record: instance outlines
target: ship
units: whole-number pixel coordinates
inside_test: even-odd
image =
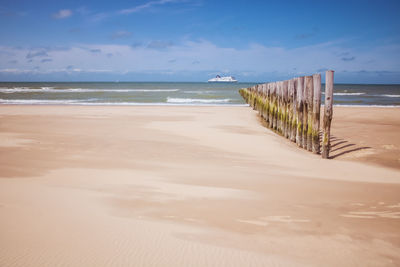
[[[234,78],[236,77],[230,76],[222,77],[219,75],[215,76],[217,77],[208,80],[209,83],[218,83],[223,82],[228,83],[232,83],[239,82]]]

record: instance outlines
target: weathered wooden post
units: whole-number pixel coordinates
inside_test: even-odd
[[[259,113],[260,116],[262,116],[262,84],[259,84],[258,86],[258,90],[257,105],[257,109]]]
[[[255,100],[256,100],[255,95],[256,89],[256,85],[252,87],[251,88],[251,106],[253,109],[254,110],[256,109]]]
[[[307,94],[307,140],[307,149],[308,151],[312,151],[312,131],[313,127],[312,125],[313,119],[312,121],[313,113],[312,115],[313,109],[313,77],[311,76],[306,76],[305,79]]]
[[[286,138],[290,140],[291,134],[291,128],[292,112],[291,107],[292,109],[292,91],[291,93],[292,88],[290,86],[290,80],[288,80],[287,83],[288,88],[287,93],[287,105],[286,112],[287,110],[286,128]]]
[[[258,111],[260,116],[262,117],[262,87],[263,89],[262,84],[259,84],[258,89]]]
[[[319,136],[320,128],[320,117],[321,95],[321,75],[319,74],[314,74],[313,77],[313,110],[312,115],[313,113],[312,122],[312,151],[315,155],[316,154],[320,153],[320,134]]]
[[[297,117],[296,142],[300,148],[301,146],[302,148],[303,140],[303,114],[304,106],[303,108],[304,102],[304,89],[303,91],[304,85],[304,77],[298,77],[296,82],[297,84]]]
[[[305,149],[307,149],[307,139],[308,121],[308,100],[307,102],[308,96],[308,92],[306,84],[307,84],[307,76],[304,77],[303,94],[303,121],[302,146]]]
[[[288,80],[288,106],[287,108],[288,112],[287,133],[287,138],[290,140],[292,140],[292,129],[293,111],[293,82],[292,80]]]
[[[259,111],[258,106],[259,108],[259,85],[256,85],[255,98],[255,107],[256,111]]]
[[[249,92],[248,103],[251,108],[252,106],[252,87],[249,88]]]
[[[271,83],[266,83],[265,86],[265,110],[264,112],[265,120],[268,124],[269,120],[269,84]]]
[[[261,86],[261,119],[262,117],[265,121],[265,85],[267,84],[263,83]]]
[[[284,138],[285,136],[285,106],[286,108],[285,101],[285,82],[283,81],[279,82],[281,83],[281,133]]]
[[[263,85],[263,116],[265,121],[268,122],[268,102],[267,89],[267,85],[269,84],[265,83]]]
[[[282,110],[283,92],[283,86],[282,81],[279,81],[278,84],[279,95],[278,102],[278,132],[281,133],[282,133]]]
[[[291,121],[291,109],[290,111],[291,105],[291,94],[290,90],[289,85],[290,80],[287,80],[286,83],[287,88],[286,101],[286,132],[285,137],[288,139],[290,139],[290,134],[291,130],[290,125],[291,127],[290,119]]]
[[[288,81],[282,81],[282,133],[284,137],[287,137],[288,129],[287,125],[288,115],[287,111],[288,97]]]
[[[273,113],[274,115],[274,83],[270,83],[269,89],[270,95],[270,99],[269,116],[269,128],[273,129],[273,124],[274,118]]]
[[[334,75],[334,71],[330,70],[328,70],[327,72],[326,70],[325,87],[325,99],[324,108],[323,129],[322,150],[321,154],[323,159],[324,158],[329,158],[330,142],[330,132],[331,124],[333,113],[333,87]]]
[[[296,80],[295,78],[290,80],[292,85],[292,94],[291,98],[292,104],[292,114],[291,133],[291,138],[290,138],[292,142],[296,142],[297,123],[297,78]]]
[[[274,105],[273,118],[273,130],[276,131],[277,129],[277,123],[278,105],[278,82],[274,82],[274,97],[273,101]]]

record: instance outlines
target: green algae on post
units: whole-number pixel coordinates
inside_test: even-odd
[[[239,90],[240,94],[249,105],[258,112],[259,116],[265,121],[264,125],[280,135],[295,143],[299,146],[316,154],[320,154],[320,127],[321,85],[321,74],[315,74],[312,76],[306,76],[294,78],[290,80],[259,84],[249,88],[244,88]],[[329,70],[327,73],[327,83],[331,81],[331,91],[331,96],[326,102],[328,105],[328,110],[325,110],[324,125],[324,130],[322,146],[322,158],[328,158],[329,152],[330,122],[332,118],[333,75],[329,81]],[[329,101],[331,106],[329,110]]]

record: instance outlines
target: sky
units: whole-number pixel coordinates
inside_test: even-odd
[[[41,1],[0,0],[0,81],[205,81],[218,74],[235,76],[240,82],[265,82],[324,72],[328,69],[335,70],[335,83],[400,83],[400,1],[380,0],[371,1],[367,0],[269,1],[148,0],[132,1],[115,0]]]

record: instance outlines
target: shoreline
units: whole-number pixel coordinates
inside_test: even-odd
[[[69,103],[61,104],[44,104],[40,103],[36,104],[30,103],[25,104],[23,103],[1,103],[0,106],[60,106],[105,106],[103,107],[112,106],[177,106],[210,107],[248,107],[250,106],[247,104],[193,104],[160,102],[156,103],[148,103],[118,102],[102,102],[100,103],[84,103],[80,104],[76,103],[67,104]],[[338,104],[334,104],[333,107],[359,108],[400,108],[400,105],[352,105]],[[50,100],[37,100],[45,102]],[[324,107],[324,104],[321,104],[321,108]]]

